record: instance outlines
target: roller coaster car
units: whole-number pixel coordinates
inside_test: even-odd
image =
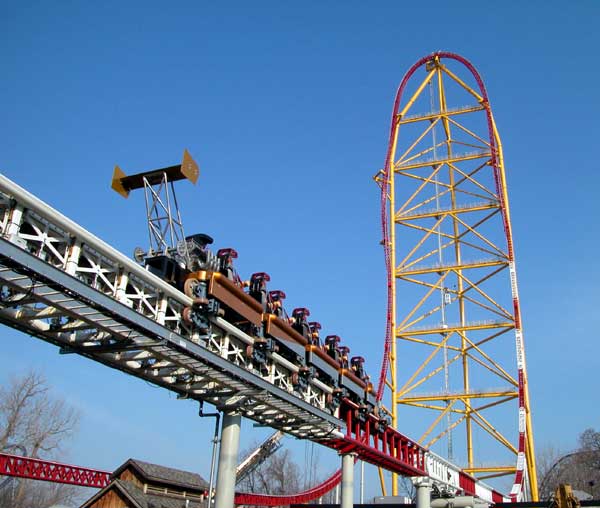
[[[206,234],[200,233],[186,237],[186,243],[188,260],[188,265],[187,267],[190,272],[206,269],[216,269],[218,261],[216,260],[214,255],[207,247],[213,243],[213,238]]]
[[[367,377],[364,369],[364,365],[365,359],[360,356],[356,356],[351,358],[350,365],[351,365],[351,369],[355,374],[358,378],[364,381],[367,381],[366,377]]]
[[[327,354],[329,356],[337,363],[339,362],[340,356],[339,344],[341,341],[340,337],[336,335],[328,335],[325,340],[325,345],[324,347]]]
[[[285,312],[283,305],[283,300],[285,300],[286,296],[285,292],[279,290],[269,291],[268,297],[269,297],[268,303],[268,307],[267,312],[273,314],[282,319],[286,319]]]
[[[350,350],[351,349],[347,346],[338,346],[339,354],[338,362],[340,366],[340,369],[348,369],[348,357]]]
[[[319,330],[323,329],[322,328],[321,324],[317,322],[309,322],[310,336],[309,340],[311,344],[316,345],[320,347],[321,346],[320,341]]]
[[[286,320],[284,311],[278,314],[264,313],[264,329],[265,337],[271,337],[277,341],[280,354],[289,361],[299,367],[298,371],[292,375],[292,384],[300,390],[304,389],[312,377],[320,377],[325,382],[330,379],[334,382],[336,378],[337,364],[334,362],[330,363],[319,347],[310,344],[310,330],[305,318],[310,314],[307,308],[294,309],[291,325],[290,320]],[[271,292],[271,307],[275,302],[280,304],[282,300],[282,293]],[[304,330],[306,325],[308,338],[297,330]]]
[[[363,405],[366,405],[366,413],[374,413],[378,414],[379,409],[373,387],[369,377],[364,368],[365,359],[360,356],[351,357],[350,363],[352,372],[365,384],[364,393]]]
[[[231,323],[237,326],[250,335],[262,337],[262,321],[263,309],[260,303],[243,291],[235,276],[233,269],[232,261],[238,254],[232,249],[221,249],[217,255],[221,262],[219,272],[214,272],[203,270],[188,274],[184,283],[184,291],[186,295],[193,299],[193,307],[185,309],[183,317],[185,321],[195,323],[209,321],[207,315],[219,315]]]
[[[307,340],[310,341],[311,336],[311,332],[310,327],[307,320],[307,317],[310,316],[310,311],[306,308],[295,308],[292,312],[292,327]]]
[[[365,373],[363,368],[364,358],[360,357],[353,357],[349,363],[348,358],[350,350],[345,346],[338,347],[340,355],[339,386],[342,390],[342,396],[348,398],[358,406],[358,410],[356,416],[363,420],[365,419],[367,415],[372,413],[377,405],[376,397],[373,392],[373,387]],[[364,376],[361,379],[360,375]]]
[[[337,382],[339,375],[339,364],[325,353],[323,351],[318,345],[312,344],[308,344],[306,347],[306,364],[315,369],[316,376],[327,385],[337,388]]]
[[[219,272],[225,276],[228,280],[234,281],[236,280],[234,267],[233,266],[233,260],[238,258],[238,253],[235,249],[229,248],[222,248],[217,251],[217,257],[219,261]]]
[[[349,361],[349,348],[339,345],[341,339],[334,335],[327,337],[323,348],[320,344],[319,331],[321,327],[320,323],[306,321],[310,313],[306,308],[293,309],[292,319],[288,319],[283,306],[284,291],[267,291],[270,276],[263,272],[253,274],[248,284],[248,294],[244,291],[243,286],[233,267],[233,260],[237,258],[237,252],[232,249],[221,249],[212,258],[206,247],[211,239],[205,235],[196,235],[188,238],[188,256],[194,267],[209,266],[215,270],[203,269],[192,272],[183,270],[183,290],[193,301],[192,306],[184,309],[183,320],[194,325],[205,335],[210,334],[211,316],[220,316],[254,338],[254,343],[248,346],[246,354],[253,359],[256,368],[266,368],[268,354],[275,351],[299,369],[291,375],[293,385],[299,390],[303,390],[314,376],[333,389],[327,396],[327,405],[334,411],[344,397],[353,402],[361,415],[372,413],[376,405],[372,387],[364,370],[364,359],[356,356]]]
[[[377,416],[377,420],[375,424],[375,428],[380,434],[384,433],[387,427],[391,426],[391,418],[388,414],[383,414],[383,410],[377,405],[375,408]]]
[[[263,272],[260,272],[252,274],[249,285],[249,289],[248,294],[258,302],[259,302],[264,312],[268,311],[267,310],[269,296],[266,283],[270,281],[270,277],[267,273]]]
[[[189,272],[184,266],[173,257],[166,255],[159,255],[155,256],[150,256],[144,259],[146,269],[166,282],[180,289],[181,289],[181,282]]]
[[[294,329],[289,322],[274,314],[268,313],[263,314],[263,324],[265,337],[271,337],[278,341],[279,347],[279,353],[290,362],[301,367],[305,367],[305,350],[308,340]]]
[[[306,347],[306,364],[314,368],[316,372],[316,376],[322,381],[330,386],[334,386],[337,390],[337,384],[339,365],[335,359],[329,356],[321,346],[320,342],[319,331],[322,328],[320,323],[311,321],[308,325],[310,333],[308,339],[309,343]]]
[[[179,243],[177,249],[170,249],[164,253],[157,255],[147,255],[140,249],[136,249],[136,260],[141,263],[145,264],[147,270],[181,290],[183,289],[183,283],[190,272],[203,269],[216,269],[217,261],[212,253],[207,249],[207,245],[211,244],[213,240],[209,235],[203,234],[195,234],[185,238],[185,240]]]

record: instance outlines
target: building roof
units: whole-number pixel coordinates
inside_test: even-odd
[[[82,505],[83,508],[90,506],[97,500],[111,490],[114,489],[118,492],[125,498],[133,508],[199,508],[207,504],[178,497],[172,497],[151,493],[145,493],[138,487],[131,482],[117,479],[115,479],[106,487],[96,494]]]
[[[145,483],[157,483],[163,485],[169,485],[191,490],[205,490],[209,485],[199,474],[149,463],[136,459],[130,459],[113,472],[112,478],[117,478],[121,472],[130,467],[132,467],[140,476]]]

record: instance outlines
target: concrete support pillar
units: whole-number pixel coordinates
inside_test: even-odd
[[[236,478],[236,471],[238,460],[240,428],[241,426],[241,415],[234,412],[225,412],[223,416],[217,478],[215,492],[215,508],[234,508],[234,501]]]
[[[342,471],[341,494],[341,508],[353,508],[354,486],[353,479],[354,481],[354,454],[346,454],[342,456]]]
[[[412,480],[417,490],[416,508],[430,508],[431,502],[431,479],[424,477],[416,477],[412,479]]]

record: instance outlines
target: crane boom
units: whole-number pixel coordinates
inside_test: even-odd
[[[238,484],[259,466],[270,456],[280,449],[282,445],[281,441],[284,436],[283,432],[277,431],[271,435],[245,459],[238,465],[236,472],[236,484]]]

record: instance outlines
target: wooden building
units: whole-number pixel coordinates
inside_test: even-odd
[[[206,506],[205,500],[208,484],[200,475],[193,473],[157,465],[133,459],[130,459],[113,472],[110,484],[98,492],[83,504],[80,508],[201,508]]]

